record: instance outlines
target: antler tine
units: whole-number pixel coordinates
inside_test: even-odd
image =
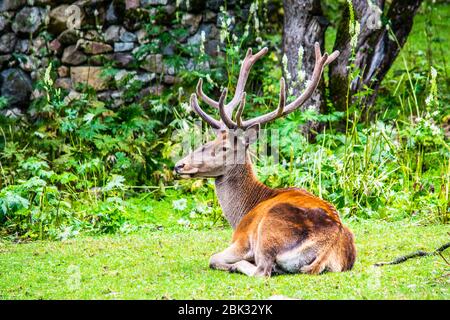
[[[340,54],[341,53],[337,50],[335,50],[328,58],[325,63],[325,65],[327,65],[333,62]]]
[[[321,54],[320,46],[317,41],[315,44],[315,55],[316,61],[311,79],[307,87],[303,93],[287,106],[285,106],[285,85],[283,77],[280,81],[280,101],[277,109],[265,115],[260,116],[242,123],[241,127],[245,129],[257,123],[263,124],[290,113],[294,111],[306,102],[312,95],[319,83],[324,67],[336,59],[340,55],[339,51],[334,51],[329,57],[327,53]]]
[[[247,51],[246,57],[244,59],[241,65],[239,76],[234,96],[232,99],[225,107],[226,112],[229,117],[231,117],[233,110],[237,107],[241,100],[249,74],[251,68],[257,60],[258,60],[268,52],[268,48],[266,46],[257,53],[253,55],[251,47]]]
[[[225,107],[225,101],[227,94],[227,90],[226,88],[223,90],[218,103],[219,113],[222,120],[226,126],[230,129],[234,129],[236,126],[236,125],[228,115],[226,112]]]
[[[243,92],[240,104],[236,114],[236,124],[238,128],[242,127],[242,116],[243,110],[245,106],[246,98],[246,92]]]
[[[317,42],[316,41],[314,45],[315,52],[315,56],[316,64],[322,57],[322,56],[320,48],[320,44]]]
[[[280,80],[280,86],[279,103],[277,109],[277,116],[281,116],[283,113],[285,106],[286,99],[285,84],[285,80],[283,76]]]
[[[218,129],[222,127],[221,123],[217,120],[208,115],[207,113],[202,110],[198,103],[196,94],[192,94],[191,97],[190,101],[192,109],[206,122],[213,127],[213,128]]]
[[[268,48],[265,47],[253,56],[251,47],[248,49],[245,57],[242,63],[236,89],[235,94],[233,98],[225,107],[225,111],[229,118],[230,118],[234,109],[239,104],[248,76],[250,70],[254,63],[268,52]],[[207,96],[203,91],[203,80],[200,78],[196,88],[197,95],[206,103],[210,106],[217,109],[219,108],[219,102],[216,101]]]
[[[203,86],[203,80],[204,79],[200,78],[197,85],[196,90],[197,94],[201,99],[203,101],[212,107],[218,109],[218,102],[215,101],[209,97],[204,93],[202,88]]]
[[[277,118],[282,116],[284,113],[286,99],[285,84],[285,80],[283,76],[280,80],[280,88],[279,101],[277,109],[265,115],[243,122],[241,117],[245,103],[246,93],[244,92],[239,108],[236,114],[236,123],[237,121],[236,127],[240,128],[245,129],[257,123],[263,124]]]

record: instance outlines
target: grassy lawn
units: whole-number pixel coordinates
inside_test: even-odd
[[[450,277],[442,275],[448,274],[449,269],[438,255],[410,260],[402,264],[377,268],[371,265],[376,262],[390,260],[398,256],[417,250],[432,250],[449,240],[449,225],[415,226],[411,223],[401,222],[390,223],[379,221],[350,223],[357,240],[358,258],[353,271],[344,273],[324,274],[319,276],[299,275],[288,275],[273,277],[269,279],[251,278],[241,275],[212,270],[208,269],[208,259],[211,254],[226,247],[231,235],[231,229],[214,229],[207,231],[148,231],[122,236],[83,237],[62,242],[44,241],[22,244],[0,242],[0,299],[221,299],[264,299],[276,294],[303,299],[450,299]]]

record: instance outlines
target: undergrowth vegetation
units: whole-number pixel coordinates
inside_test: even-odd
[[[180,145],[178,137],[191,133],[197,119],[186,103],[199,77],[204,78],[206,91],[212,95],[219,92],[221,83],[232,89],[245,48],[268,46],[271,53],[254,67],[259,70],[249,78],[248,105],[246,117],[269,111],[277,100],[282,67],[279,48],[281,41],[279,26],[270,24],[263,8],[254,7],[246,25],[238,26],[230,33],[231,18],[224,16],[221,28],[221,56],[213,59],[205,53],[203,45],[178,48],[179,53],[166,61],[181,73],[182,81],[160,95],[148,95],[137,101],[133,98],[141,88],[141,83],[130,78],[121,79],[116,85],[126,88],[125,103],[118,108],[98,100],[94,90],[81,87],[81,96],[74,99],[53,85],[55,67],[51,64],[37,85],[42,95],[31,106],[26,117],[16,118],[0,116],[0,235],[14,239],[67,239],[82,232],[97,233],[129,232],[143,227],[156,228],[172,224],[181,228],[206,228],[222,223],[219,208],[213,194],[213,182],[205,180],[177,181],[172,172],[172,155]],[[406,44],[379,93],[376,104],[369,109],[361,107],[361,101],[372,92],[362,92],[356,101],[349,101],[347,113],[329,111],[326,115],[308,111],[295,113],[270,125],[277,133],[269,138],[279,140],[279,154],[259,157],[256,161],[258,174],[261,180],[271,187],[294,186],[305,188],[333,203],[344,217],[355,219],[414,219],[421,223],[448,223],[450,218],[450,148],[448,143],[450,122],[448,66],[443,55],[450,50],[445,24],[438,24],[450,14],[450,6],[426,4],[422,8],[412,34],[414,46]],[[151,43],[174,43],[186,30],[161,32],[154,17],[150,17],[147,32],[152,41],[145,51],[158,50]],[[158,216],[155,209],[162,198],[178,213],[177,219]],[[318,122],[321,129],[310,138],[301,134],[300,127],[308,121]],[[430,19],[438,22],[429,26],[434,37],[421,34],[421,25]],[[195,67],[186,65],[186,56],[194,59]],[[112,76],[118,71],[111,66],[104,73]],[[435,53],[432,59],[427,50]],[[0,108],[6,105],[0,99]],[[266,18],[255,23],[259,17]]]

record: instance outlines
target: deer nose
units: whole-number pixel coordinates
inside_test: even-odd
[[[177,173],[180,173],[180,171],[185,165],[183,162],[182,164],[178,164],[174,167],[174,171]]]

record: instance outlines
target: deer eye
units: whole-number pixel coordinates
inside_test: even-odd
[[[222,147],[222,151],[227,151],[227,147]]]

